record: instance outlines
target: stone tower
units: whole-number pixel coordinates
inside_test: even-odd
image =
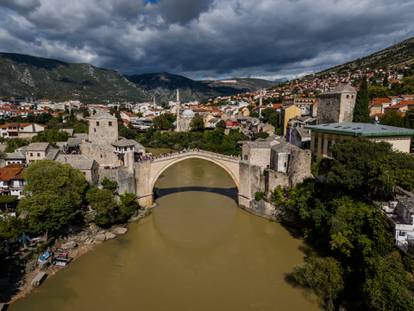
[[[104,112],[98,112],[89,118],[89,133],[88,140],[92,143],[103,145],[110,145],[114,143],[118,140],[118,127],[117,118],[108,113]]]
[[[352,122],[353,117],[353,113],[356,101],[357,90],[349,84],[344,84],[326,93],[321,94],[319,98],[318,108],[317,119],[318,124],[333,123]]]

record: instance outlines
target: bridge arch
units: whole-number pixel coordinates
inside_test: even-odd
[[[175,164],[190,159],[201,159],[213,163],[223,169],[230,175],[240,193],[240,162],[239,158],[198,150],[189,151],[173,154],[154,159],[142,161],[136,164],[136,184],[137,190],[136,192],[141,206],[149,207],[153,205],[153,193],[156,181],[158,180],[162,173]]]
[[[227,173],[232,179],[238,190],[240,187],[240,183],[238,174],[238,170],[236,172],[221,162],[215,159],[201,155],[193,154],[182,158],[174,159],[165,164],[161,167],[156,169],[150,183],[150,188],[152,192],[157,181],[160,177],[167,169],[176,164],[190,159],[199,159],[207,161],[212,163],[224,169]]]

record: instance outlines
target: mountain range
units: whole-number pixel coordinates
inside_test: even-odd
[[[181,99],[186,101],[193,100],[205,101],[209,98],[238,94],[274,86],[277,82],[258,79],[244,78],[238,78],[223,80],[208,80],[198,81],[169,73],[152,73],[133,75],[124,75],[114,70],[100,68],[87,64],[69,63],[57,60],[37,57],[22,54],[0,53],[0,96],[18,96],[53,99],[57,100],[78,99],[84,102],[124,101],[145,101],[152,100],[155,95],[157,103],[175,99],[176,89],[180,89]],[[394,67],[410,65],[414,64],[414,37],[371,55],[326,70],[318,74],[330,72],[339,72],[368,67],[372,68],[389,66]]]
[[[43,58],[20,54],[0,53],[0,96],[18,96],[54,99],[58,100],[77,99],[86,102],[119,101],[139,101],[152,100],[155,95],[157,102],[165,102],[175,98],[176,89],[179,88],[183,100],[197,100],[204,101],[212,97],[232,95],[269,87],[276,83],[264,80],[247,78],[218,81],[197,81],[181,76],[168,73],[158,73],[125,76],[116,71],[97,67],[87,64],[80,64],[63,62],[58,60]]]

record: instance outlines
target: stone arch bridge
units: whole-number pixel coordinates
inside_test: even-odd
[[[239,203],[250,201],[251,195],[248,190],[250,182],[249,178],[243,178],[244,173],[249,165],[245,163],[238,157],[222,155],[216,153],[199,150],[190,150],[171,154],[151,159],[141,161],[135,164],[135,175],[136,191],[140,206],[151,207],[153,204],[153,194],[155,183],[164,171],[175,164],[182,161],[193,158],[205,160],[213,163],[224,169],[231,177],[238,189]]]

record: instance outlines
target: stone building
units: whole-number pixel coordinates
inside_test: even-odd
[[[287,142],[281,142],[271,147],[271,156],[269,168],[266,171],[266,192],[272,191],[274,189],[278,186],[287,187],[292,187],[304,181],[303,180],[312,176],[311,171],[311,152],[308,150],[304,150]]]
[[[117,156],[114,152],[114,147],[112,146],[118,139],[118,127],[117,118],[105,112],[99,112],[88,119],[89,121],[89,130],[88,139],[83,141],[80,146],[80,152],[87,157],[94,160],[99,163],[100,166],[107,167],[117,167],[121,165]]]
[[[41,160],[55,160],[57,156],[59,153],[59,149],[55,148],[52,147],[49,143],[43,142],[38,142],[36,143],[32,143],[28,145],[25,149],[26,163],[30,163],[34,161]]]
[[[317,157],[331,157],[331,148],[335,143],[358,138],[364,138],[376,142],[386,142],[390,144],[395,151],[410,153],[411,138],[414,134],[414,130],[383,125],[379,124],[357,123],[337,123],[316,125],[305,127],[311,130],[311,150],[313,155]]]
[[[270,162],[271,148],[272,144],[277,143],[267,140],[258,140],[256,141],[247,141],[243,142],[242,149],[242,160],[246,162],[250,165],[257,166],[261,168],[262,170],[267,168],[269,166]]]
[[[80,171],[84,174],[86,180],[90,183],[94,185],[98,184],[99,176],[99,167],[98,163],[94,160],[88,159],[86,156],[77,154],[60,154],[56,159],[56,161],[64,164],[68,164],[74,168]]]
[[[89,133],[88,140],[96,144],[109,145],[113,143],[118,140],[118,125],[117,118],[108,113],[104,112],[99,112],[89,118]]]
[[[326,93],[321,94],[319,98],[317,118],[318,124],[331,123],[353,122],[353,113],[356,101],[357,90],[349,84],[344,84]]]

